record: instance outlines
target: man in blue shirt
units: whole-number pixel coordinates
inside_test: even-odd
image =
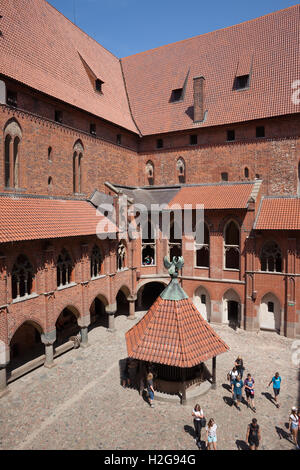
[[[238,375],[235,380],[232,381],[232,390],[233,398],[235,405],[240,412],[240,406],[239,406],[242,399],[242,390],[244,385],[242,379],[241,381],[241,377]]]
[[[274,376],[271,380],[268,385],[268,388],[273,382],[273,387],[275,403],[277,408],[281,407],[278,401],[278,396],[280,392],[281,380],[281,378],[278,372],[276,372]]]

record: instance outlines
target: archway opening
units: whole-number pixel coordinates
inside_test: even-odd
[[[119,291],[116,298],[117,307],[117,311],[115,316],[119,316],[122,315],[128,316],[129,314],[129,303],[126,296],[122,291],[123,290],[119,290]]]
[[[196,289],[196,290],[193,297],[193,302],[195,306],[202,316],[206,321],[210,322],[211,316],[211,301],[210,296],[206,289],[201,286]]]
[[[103,327],[108,328],[108,315],[106,312],[105,305],[106,307],[107,303],[105,299],[98,296],[94,300],[91,306],[90,311],[90,322],[89,331],[99,326]]]
[[[239,304],[237,301],[232,300],[228,300],[227,302],[228,318],[228,322],[229,326],[235,329],[240,327]]]
[[[137,295],[136,308],[137,312],[139,309],[140,311],[149,310],[150,308],[156,300],[157,298],[165,288],[166,287],[163,283],[159,282],[151,282],[147,284],[146,284],[140,288]]]
[[[280,333],[281,321],[281,308],[280,303],[276,296],[271,293],[267,293],[262,299],[260,307],[259,319],[260,323],[260,329],[264,330],[273,331]]]
[[[58,318],[56,322],[56,340],[54,344],[54,348],[59,346],[69,341],[69,337],[78,335],[80,329],[78,324],[77,319],[79,315],[76,309],[70,307],[66,307],[61,313]]]
[[[10,343],[10,362],[7,369],[9,373],[15,369],[20,367],[42,355],[45,353],[44,346],[41,341],[41,335],[42,331],[40,327],[30,322],[25,322],[19,327],[13,336]]]

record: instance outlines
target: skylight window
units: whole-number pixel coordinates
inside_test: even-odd
[[[239,90],[248,89],[250,84],[250,75],[248,74],[246,75],[236,76],[235,81],[234,88],[235,90]]]
[[[173,102],[180,101],[182,99],[183,93],[183,88],[178,88],[180,89],[176,89],[172,91],[172,100]]]
[[[95,87],[96,91],[101,92],[99,93],[103,93],[102,86],[104,82],[99,79],[96,79],[95,82]]]

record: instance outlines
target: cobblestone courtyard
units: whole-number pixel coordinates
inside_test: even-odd
[[[152,410],[136,391],[121,388],[119,377],[119,360],[127,357],[124,333],[134,324],[120,315],[115,322],[117,331],[112,334],[101,328],[93,329],[89,335],[90,348],[73,350],[56,359],[56,367],[50,370],[42,367],[9,385],[10,393],[0,400],[0,449],[100,449],[123,450],[130,449],[157,450],[197,450],[193,437],[192,404],[185,406],[175,403],[156,402]],[[217,390],[212,391],[198,399],[207,418],[213,417],[218,425],[218,449],[234,449],[243,448],[247,425],[255,415],[262,431],[262,449],[295,449],[286,429],[290,408],[297,404],[298,392],[297,369],[291,359],[292,340],[268,332],[251,333],[240,330],[236,332],[225,326],[212,325],[231,348],[229,352],[217,357]],[[226,376],[238,354],[242,355],[247,372],[251,372],[256,380],[256,415],[243,404],[240,412],[229,404],[231,396],[226,387]],[[273,393],[267,385],[276,370],[282,375],[282,390],[280,396],[281,408],[277,409],[264,393]],[[142,316],[138,312],[136,321]]]

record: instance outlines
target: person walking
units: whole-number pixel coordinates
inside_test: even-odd
[[[238,375],[238,372],[235,366],[234,366],[232,370],[227,374],[227,378],[230,382],[231,387],[234,380],[235,380]]]
[[[246,441],[249,445],[251,450],[258,450],[259,444],[261,439],[261,435],[259,426],[256,418],[253,418],[251,423],[249,424],[247,428]]]
[[[232,394],[234,403],[236,407],[241,412],[240,405],[242,398],[242,390],[244,385],[242,380],[240,379],[242,378],[238,375],[236,379],[233,381],[232,386]]]
[[[196,438],[195,439],[197,446],[200,442],[201,438],[201,432],[203,425],[204,415],[203,410],[202,410],[200,405],[198,404],[196,404],[193,410],[192,415],[194,418],[194,426]]]
[[[280,392],[281,382],[282,380],[280,375],[277,371],[271,380],[268,385],[268,387],[273,383],[274,398],[277,409],[278,407],[279,409],[280,405],[278,401],[278,397]]]
[[[238,356],[236,360],[234,365],[235,365],[237,371],[241,378],[242,380],[244,371],[245,368],[243,364],[243,360],[241,356]]]
[[[153,379],[153,375],[152,373],[148,373],[146,381],[146,385],[148,396],[148,401],[150,405],[150,407],[154,408],[153,400],[154,402],[154,394]]]
[[[299,419],[298,411],[296,407],[293,407],[289,418],[289,431],[291,432],[293,440],[295,444],[297,449],[299,449],[298,442]]]
[[[247,406],[251,408],[255,413],[256,411],[256,409],[254,405],[254,384],[255,382],[253,376],[252,378],[250,372],[249,374],[248,372],[247,377],[244,382],[244,388],[247,400]]]
[[[211,418],[208,423],[207,427],[206,428],[206,445],[208,450],[217,450],[216,446],[217,440],[216,429],[217,431],[217,425],[214,420],[215,419]]]

